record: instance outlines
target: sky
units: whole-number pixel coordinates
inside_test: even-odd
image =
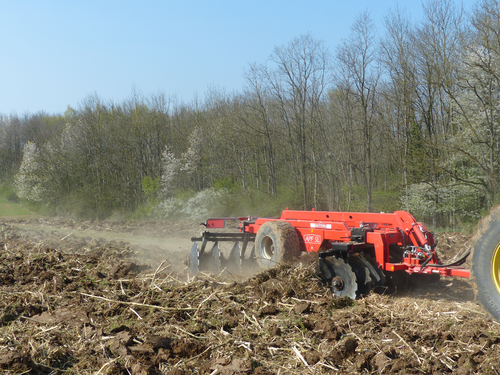
[[[87,96],[96,94],[105,101],[121,102],[131,96],[134,90],[148,96],[163,93],[185,104],[202,99],[211,87],[230,92],[242,92],[245,84],[244,73],[251,63],[265,63],[275,47],[288,44],[295,38],[308,33],[315,39],[323,41],[331,52],[349,35],[351,25],[362,11],[368,11],[381,37],[384,33],[383,20],[390,9],[403,8],[417,24],[423,17],[422,2],[413,0],[254,0],[250,1],[234,0],[120,0],[0,0],[0,114],[6,115],[45,112],[49,114],[62,114],[70,106],[76,109]],[[463,0],[464,10],[472,10],[473,0]]]

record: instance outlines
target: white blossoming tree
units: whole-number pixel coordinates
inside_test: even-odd
[[[162,156],[162,164],[161,191],[164,198],[157,206],[155,211],[158,216],[165,219],[175,219],[184,218],[200,220],[206,218],[209,213],[227,193],[226,189],[219,189],[211,188],[199,191],[191,196],[175,197],[175,189],[181,187],[183,183],[188,185],[190,176],[198,170],[201,157],[201,130],[197,126],[188,138],[188,147],[186,151],[181,154],[180,158],[175,155],[169,146],[165,146]]]
[[[182,165],[181,169],[186,172],[191,173],[195,171],[198,164],[200,160],[201,144],[201,132],[199,128],[195,126],[195,128],[188,138],[189,147],[181,156],[182,161]]]
[[[38,159],[39,154],[35,143],[29,141],[24,145],[23,152],[23,159],[19,171],[15,176],[14,185],[15,192],[18,197],[34,202],[41,201],[45,190],[45,182],[46,180],[43,175],[40,161]]]
[[[172,195],[172,190],[174,186],[174,179],[178,172],[181,165],[180,161],[170,149],[167,144],[162,154],[162,168],[161,185],[161,189],[163,196],[168,197]]]

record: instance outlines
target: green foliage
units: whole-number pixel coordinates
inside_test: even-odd
[[[14,203],[18,201],[18,198],[10,181],[6,181],[1,184],[0,185],[0,197],[3,197],[9,201]]]
[[[347,185],[342,187],[344,199],[341,202],[341,210],[345,211],[356,212],[366,212],[366,188],[363,186],[354,185],[350,186]]]
[[[174,195],[176,199],[178,199],[182,201],[186,201],[194,197],[196,194],[193,190],[189,189],[185,189],[185,190],[178,189],[175,193]]]
[[[421,181],[427,177],[429,162],[428,157],[428,153],[425,148],[426,146],[421,126],[413,119],[411,123],[410,137],[410,141],[407,162],[408,178],[410,183]]]
[[[398,191],[384,190],[375,190],[373,193],[373,202],[374,212],[393,212],[399,210],[401,210],[401,206],[400,195]]]
[[[286,208],[293,209],[303,209],[303,203],[301,194],[296,194],[293,190],[281,189],[277,197],[273,197],[268,194],[264,194],[258,191],[248,197],[248,202],[251,203],[251,213],[256,216],[275,217],[280,216],[282,211]]]
[[[391,189],[374,189],[372,192],[372,212],[393,212],[401,209],[401,204],[400,202],[399,191],[396,187]],[[366,212],[367,208],[366,201],[366,186],[345,186],[343,189],[344,199],[342,202],[341,210],[346,211],[348,210],[352,212]]]
[[[119,219],[130,220],[140,220],[153,217],[155,216],[155,211],[157,202],[148,202],[139,206],[132,212],[123,212],[119,214]],[[117,215],[116,211],[113,216]]]
[[[245,192],[237,192],[232,194],[228,194],[223,201],[219,202],[219,205],[217,209],[219,216],[251,216],[274,217],[280,216],[282,211],[287,208],[292,209],[303,209],[302,194],[296,194],[293,190],[282,188],[276,197],[258,190],[250,189]]]
[[[0,198],[0,217],[9,216],[22,216],[31,215],[32,213],[30,212],[20,204],[19,203],[15,203],[4,198]]]
[[[141,181],[142,190],[147,198],[148,202],[154,202],[157,196],[161,186],[160,182],[160,178],[153,178],[149,176],[144,177]]]
[[[30,202],[23,199],[19,199],[15,193],[12,183],[9,181],[4,181],[0,186],[0,216],[21,216],[32,215],[36,213],[39,213],[41,205]]]
[[[483,215],[482,202],[485,198],[485,193],[479,189],[465,185],[438,186],[434,187],[428,184],[414,184],[408,187],[402,198],[402,205],[404,209],[410,212],[420,220],[424,220],[437,214],[441,219],[440,225],[453,228],[467,223],[474,225]]]
[[[214,180],[213,186],[217,189],[224,189],[232,193],[236,193],[239,189],[238,185],[235,183],[231,177],[224,177],[220,179],[215,181]]]

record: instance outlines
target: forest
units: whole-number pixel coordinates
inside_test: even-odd
[[[311,34],[303,34],[272,50],[267,61],[250,63],[244,72],[245,84],[241,91],[229,93],[215,85],[208,90],[203,99],[185,103],[165,93],[146,95],[135,88],[123,102],[113,102],[92,94],[84,98],[75,109],[70,107],[62,114],[34,113],[0,115],[0,192],[46,213],[93,218],[115,217],[169,219],[204,219],[208,215],[245,215],[276,216],[284,208],[344,211],[391,211],[405,209],[432,227],[461,228],[474,224],[499,200],[500,116],[500,0],[481,0],[467,11],[451,0],[424,1],[424,19],[414,20],[403,9],[388,10],[380,31],[368,12],[361,12],[353,22],[348,37],[332,50]]]

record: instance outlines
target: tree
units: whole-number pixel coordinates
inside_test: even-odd
[[[39,160],[39,154],[35,143],[28,141],[23,148],[23,159],[19,171],[15,176],[14,185],[15,191],[18,197],[34,202],[41,201],[43,200],[44,193],[46,192],[44,184],[47,180],[47,176],[44,176],[42,166]]]
[[[466,43],[462,50],[461,69],[461,76],[458,82],[461,89],[453,98],[457,106],[457,117],[456,121],[458,129],[454,138],[448,143],[451,156],[445,165],[446,171],[455,179],[465,185],[471,186],[483,192],[487,198],[486,206],[491,206],[496,203],[499,182],[500,142],[500,74],[500,5],[498,1],[486,0],[479,3],[472,16],[471,20],[472,28],[464,39]]]
[[[295,159],[294,169],[297,173],[302,194],[302,201],[304,209],[308,208],[311,198],[309,187],[310,173],[317,170],[314,131],[321,124],[322,118],[320,111],[321,103],[325,96],[327,88],[330,84],[329,73],[329,53],[323,42],[315,40],[309,33],[296,38],[286,45],[275,47],[269,61],[271,68],[260,66],[258,70],[254,67],[254,77],[257,73],[262,76],[268,93],[275,108],[283,134],[288,140],[292,155]],[[317,191],[315,188],[312,197],[312,205],[317,206]],[[312,176],[315,187],[317,184],[317,173]]]
[[[377,51],[375,41],[375,27],[368,13],[364,12],[357,17],[351,28],[351,34],[337,50],[336,59],[338,63],[337,84],[345,99],[351,102],[354,110],[353,125],[353,131],[360,135],[362,144],[360,157],[354,165],[362,171],[366,190],[366,211],[372,211],[372,197],[374,162],[373,149],[377,130],[376,126],[377,114],[377,101],[378,89],[381,73],[377,60]]]
[[[394,140],[395,148],[400,151],[397,159],[402,167],[402,184],[406,186],[411,183],[420,181],[420,174],[423,168],[423,153],[422,132],[420,126],[417,122],[416,113],[417,72],[414,42],[414,31],[410,18],[397,7],[394,11],[390,11],[384,20],[386,35],[380,46],[381,50],[380,58],[383,66],[389,77],[387,88],[384,92],[385,100],[393,107],[394,118],[392,122],[394,126],[391,138]]]
[[[278,151],[281,137],[273,111],[273,105],[270,93],[269,88],[266,84],[267,70],[265,67],[260,67],[255,64],[251,64],[249,69],[245,74],[247,84],[245,105],[247,109],[243,121],[246,127],[251,130],[252,134],[256,139],[255,146],[255,156],[256,164],[255,168],[257,180],[257,189],[260,189],[261,174],[260,171],[261,158],[265,167],[265,174],[267,177],[267,183],[268,191],[273,197],[277,197],[278,193]]]

